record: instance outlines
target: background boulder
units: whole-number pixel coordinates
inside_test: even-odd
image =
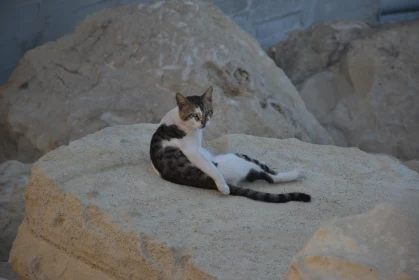
[[[417,90],[419,86],[419,70],[418,66],[419,56],[419,20],[399,24],[391,24],[372,28],[361,23],[333,23],[314,25],[307,30],[295,33],[288,41],[280,43],[271,49],[271,55],[294,83],[298,84],[300,94],[308,108],[329,132],[338,146],[354,146],[368,152],[389,154],[404,160],[419,158],[419,95]]]
[[[108,126],[146,122],[158,122],[166,112],[175,106],[174,95],[178,90],[187,95],[202,94],[208,86],[214,85],[215,116],[206,137],[212,139],[226,133],[242,133],[282,138],[295,137],[304,141],[322,144],[332,144],[332,138],[305,107],[295,88],[281,69],[277,68],[252,37],[242,30],[209,1],[183,1],[177,0],[146,5],[129,5],[97,12],[80,23],[74,32],[54,42],[48,43],[27,52],[7,83],[0,88],[0,131],[6,136],[1,139],[0,148],[11,149],[0,154],[26,162],[35,160],[45,153],[62,145]]]
[[[353,40],[375,33],[379,29],[370,27],[368,24],[358,21],[335,21],[327,23],[320,23],[312,25],[306,29],[293,32],[287,39],[276,44],[268,50],[268,54],[282,70],[283,69],[292,82],[299,87],[307,79],[317,73],[325,69],[339,61],[347,46]]]

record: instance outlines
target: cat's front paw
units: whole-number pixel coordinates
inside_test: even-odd
[[[217,184],[217,187],[220,192],[225,195],[229,195],[230,194],[230,190],[229,186],[225,183],[220,183],[222,184]]]

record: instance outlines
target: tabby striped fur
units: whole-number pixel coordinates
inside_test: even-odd
[[[266,165],[244,154],[225,154],[213,156],[201,146],[202,138],[202,129],[208,125],[212,116],[212,86],[203,95],[185,97],[178,92],[176,96],[177,107],[168,112],[163,118],[158,128],[152,137],[150,145],[150,155],[153,168],[157,174],[165,180],[178,184],[207,189],[217,189],[224,194],[245,197],[254,200],[273,203],[283,203],[291,201],[298,201],[307,202],[311,201],[310,195],[297,192],[277,194],[256,191],[236,186],[243,181],[252,182],[256,180],[264,180],[271,184],[296,180],[300,175],[299,171],[294,171],[278,173]]]

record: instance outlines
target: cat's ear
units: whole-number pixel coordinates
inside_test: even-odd
[[[181,93],[177,92],[176,94],[176,98],[177,106],[178,106],[180,110],[181,109],[190,104],[190,103]]]
[[[212,102],[212,98],[213,88],[211,85],[205,92],[202,96],[202,98],[209,102]]]

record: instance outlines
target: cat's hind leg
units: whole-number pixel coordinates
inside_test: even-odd
[[[263,171],[259,171],[255,169],[250,169],[244,180],[248,182],[253,182],[257,180],[264,180],[272,184],[274,183],[274,179],[273,179],[272,175],[269,174]]]
[[[251,169],[245,179],[246,181],[251,182],[260,179],[264,180],[270,183],[276,183],[293,181],[301,177],[301,172],[296,169],[291,171],[283,172],[276,172],[271,168],[255,159],[249,157],[249,156],[242,154],[235,154],[239,157],[247,161],[256,165],[255,168]]]
[[[264,180],[271,184],[283,182],[287,182],[296,180],[297,179],[301,176],[300,172],[298,170],[294,170],[287,172],[281,172],[274,175],[270,174],[267,173],[262,170],[251,169],[246,176],[244,180],[248,182],[253,182],[257,180]]]
[[[265,172],[272,175],[275,175],[276,173],[273,169],[269,167],[265,164],[260,162],[259,161],[244,154],[242,154],[236,153],[236,156],[245,160],[248,162],[255,164],[258,166]]]
[[[272,179],[273,179],[274,183],[287,182],[296,180],[302,176],[301,172],[297,169],[293,169],[295,170],[284,172],[279,172],[274,175],[271,175]]]

